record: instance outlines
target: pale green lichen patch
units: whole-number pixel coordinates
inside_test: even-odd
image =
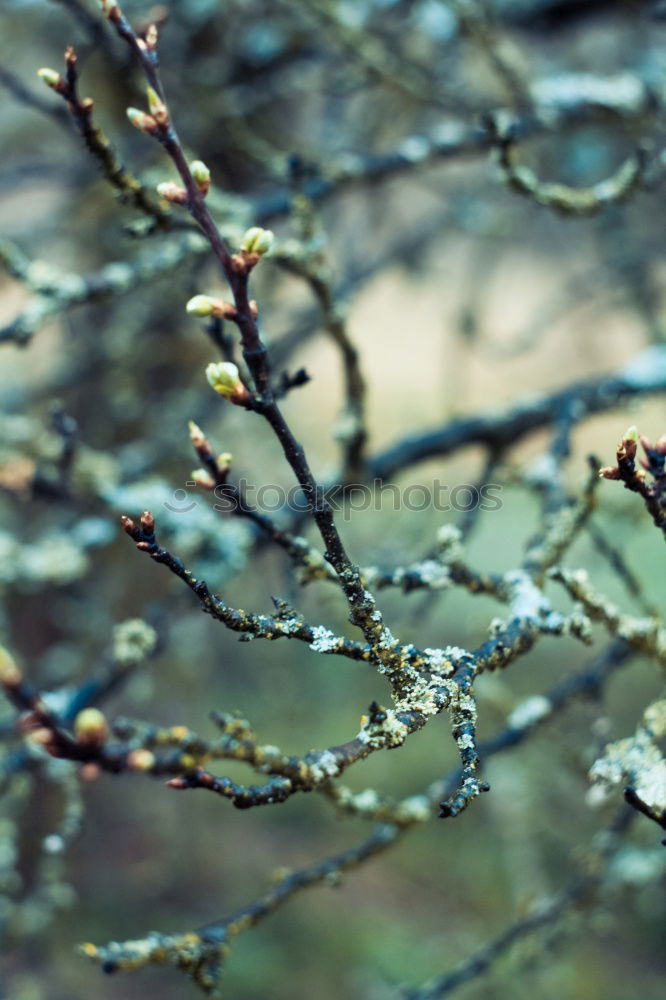
[[[313,638],[310,647],[314,652],[325,653],[330,652],[336,649],[338,645],[338,639],[332,631],[322,626],[316,626],[313,630]]]
[[[141,619],[129,619],[120,623],[114,628],[112,653],[115,660],[118,664],[126,667],[138,664],[154,651],[157,641],[157,634],[153,628]]]
[[[612,787],[628,783],[645,805],[659,814],[666,812],[666,760],[655,740],[663,735],[666,730],[666,699],[652,704],[646,711],[642,723],[632,737],[611,743],[606,747],[604,755],[594,763],[590,771],[591,780]]]
[[[552,705],[549,699],[544,696],[539,695],[535,695],[520,703],[511,713],[508,718],[507,722],[510,727],[516,729],[522,729],[530,727],[545,718],[552,710]]]

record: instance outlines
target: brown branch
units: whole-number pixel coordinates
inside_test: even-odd
[[[358,568],[349,558],[334,521],[332,510],[311,470],[302,447],[293,434],[278,405],[271,387],[268,357],[257,323],[257,309],[249,299],[248,286],[250,272],[260,259],[260,254],[245,250],[232,255],[213,220],[205,201],[206,192],[195,179],[183,152],[170,118],[158,72],[157,31],[154,26],[149,28],[144,39],[138,39],[116,2],[110,2],[104,10],[118,32],[128,43],[141,63],[149,84],[150,115],[132,110],[130,116],[139,127],[158,140],[171,158],[183,182],[188,210],[207,238],[232,291],[234,304],[233,320],[239,329],[244,359],[252,376],[257,394],[251,407],[266,419],[278,440],[302,490],[325,545],[325,557],[335,570],[348,604],[350,621],[359,628],[396,686],[402,686],[408,678],[403,664],[392,648],[394,640],[386,628],[373,596],[363,586]]]
[[[105,947],[98,947],[89,943],[81,947],[82,953],[101,965],[105,972],[127,971],[143,967],[151,963],[172,964],[189,974],[206,993],[214,996],[218,988],[223,963],[229,953],[229,943],[239,934],[253,928],[300,891],[321,884],[337,884],[342,874],[356,867],[389,848],[402,832],[392,825],[381,825],[359,845],[302,870],[284,875],[262,896],[244,908],[227,917],[204,926],[196,931],[175,935],[152,934],[144,940],[114,943]]]
[[[122,201],[133,206],[151,218],[157,227],[168,230],[172,224],[172,219],[169,211],[164,209],[134,175],[124,166],[107,137],[93,118],[93,100],[89,98],[81,99],[78,90],[77,54],[71,45],[65,49],[65,64],[66,70],[64,78],[50,69],[40,70],[40,75],[48,85],[65,100],[69,112],[89,153],[96,159],[105,178],[118,193]]]
[[[400,803],[381,802],[380,796],[363,794],[357,803],[338,783],[324,783],[320,789],[341,811],[383,821],[372,833],[357,846],[302,870],[282,875],[276,887],[231,916],[214,921],[194,932],[171,935],[153,934],[141,941],[127,941],[100,947],[90,944],[82,945],[82,953],[101,964],[106,972],[129,971],[155,963],[169,962],[190,973],[203,988],[213,990],[219,986],[223,962],[228,957],[230,940],[237,933],[253,927],[291,899],[299,891],[324,883],[337,884],[340,874],[370,859],[399,841],[410,829],[425,822],[431,816],[431,803],[442,797],[442,789],[455,788],[461,779],[459,773],[454,773],[433,787],[426,796],[413,796]],[[596,695],[606,679],[629,655],[626,645],[618,643],[610,647],[606,654],[581,672],[559,685],[541,699],[541,711],[521,712],[521,719],[510,722],[505,730],[482,746],[483,759],[513,747],[524,740],[543,723],[565,708],[573,698],[583,695]],[[247,735],[249,727],[244,720],[222,713],[219,721],[224,731],[242,741]],[[170,731],[156,733],[155,741],[164,744]],[[187,737],[179,731],[176,741],[180,746]],[[131,728],[123,734],[129,736],[134,732]]]
[[[155,561],[164,565],[191,589],[200,602],[203,611],[220,621],[228,628],[248,637],[272,640],[283,638],[294,638],[314,646],[317,652],[342,655],[355,660],[370,661],[372,651],[369,646],[335,635],[324,627],[308,625],[294,612],[284,609],[281,616],[257,615],[229,606],[219,597],[211,592],[205,581],[197,578],[187,569],[179,558],[157,543],[155,536],[155,520],[150,512],[144,512],[138,524],[125,515],[121,519],[123,528],[137,544],[137,548],[151,556]]]

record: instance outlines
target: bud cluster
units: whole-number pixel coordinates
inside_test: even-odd
[[[263,229],[259,227],[252,227],[245,232],[241,245],[241,251],[250,254],[254,254],[262,256],[270,252],[274,243],[274,235],[272,231]]]
[[[190,438],[197,454],[204,464],[205,468],[199,468],[192,471],[192,478],[198,487],[211,490],[221,483],[225,482],[227,476],[231,468],[232,458],[231,453],[222,453],[216,457],[211,445],[204,435],[200,427],[191,420],[189,426]]]
[[[662,435],[654,446],[649,439],[639,433],[636,427],[632,426],[626,431],[618,445],[616,454],[617,460],[617,465],[613,467],[604,467],[600,469],[599,474],[602,478],[613,480],[626,479],[629,472],[636,481],[644,481],[646,471],[656,477],[663,476],[666,459],[666,435]],[[636,459],[639,441],[646,457],[639,459],[642,469],[636,469],[634,464]]]
[[[257,265],[261,258],[270,252],[274,244],[274,235],[272,231],[263,229],[259,227],[252,227],[246,231],[241,242],[240,252],[232,256],[232,266],[237,274],[246,275]]]

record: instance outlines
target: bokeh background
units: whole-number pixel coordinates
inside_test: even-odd
[[[562,218],[506,189],[488,152],[419,161],[417,139],[451,123],[473,127],[485,109],[503,107],[529,115],[451,4],[434,0],[177,0],[156,11],[140,0],[127,0],[123,7],[136,23],[165,15],[160,42],[164,83],[184,146],[211,167],[215,216],[232,240],[254,221],[270,224],[283,244],[297,235],[288,205],[296,177],[316,190],[351,164],[377,162],[411,139],[414,164],[331,187],[315,204],[333,275],[369,385],[368,420],[372,453],[411,432],[620,368],[648,346],[665,340],[662,189],[657,178],[632,199],[587,219]],[[189,491],[192,510],[171,515],[194,464],[186,423],[194,418],[249,482],[291,485],[289,471],[266,427],[243,411],[221,404],[205,383],[203,367],[220,355],[200,323],[185,315],[184,304],[194,292],[224,290],[209,255],[197,251],[126,291],[55,312],[22,344],[0,343],[0,628],[33,679],[48,690],[78,683],[101,661],[117,622],[143,616],[159,631],[159,651],[107,705],[106,711],[211,733],[210,708],[242,709],[263,740],[296,754],[346,740],[371,699],[387,699],[382,680],[363,667],[286,643],[244,644],[203,614],[179,582],[138,554],[118,528],[118,515],[152,508],[175,550],[233,605],[268,611],[273,593],[293,600],[309,619],[346,631],[345,607],[326,583],[298,590],[280,553],[257,547],[247,526],[213,513],[209,496]],[[225,994],[237,999],[381,1000],[447,969],[524,912],[534,898],[556,893],[574,872],[576,858],[613,811],[589,806],[587,770],[607,740],[628,735],[660,685],[655,664],[634,657],[598,700],[578,703],[520,749],[488,762],[491,791],[454,823],[432,822],[339,884],[306,892],[233,946]],[[260,893],[274,868],[302,866],[361,840],[363,822],[337,819],[319,796],[297,796],[279,808],[240,812],[212,795],[170,793],[160,781],[105,776],[84,786],[85,818],[46,897],[37,884],[40,845],[62,815],[59,782],[37,778],[17,801],[5,792],[2,871],[0,918],[6,939],[0,995],[15,1000],[169,1000],[196,995],[195,988],[168,968],[109,978],[74,954],[74,945],[191,928],[241,906]],[[97,117],[127,163],[150,187],[173,176],[159,146],[131,128],[123,111],[144,104],[142,80],[90,1],[1,0],[0,217],[1,238],[39,264],[28,282],[0,272],[0,325],[6,329],[35,308],[36,285],[151,255],[186,238],[183,229],[137,236],[138,215],[114,199],[53,95],[34,76],[40,65],[59,69],[66,42],[78,48],[83,94],[94,97]],[[465,998],[657,999],[663,990],[663,887],[655,876],[656,827],[639,821],[604,903],[518,946],[488,977],[460,988]],[[526,88],[570,74],[640,81],[666,94],[666,24],[658,3],[505,1],[485,5],[495,44]],[[322,479],[333,471],[340,450],[333,433],[343,403],[340,359],[305,283],[281,267],[278,255],[262,264],[253,285],[278,368],[305,367],[313,379],[284,402],[287,415]],[[521,153],[541,176],[581,187],[609,176],[642,139],[663,143],[663,113],[657,100],[642,115],[596,112],[526,142]],[[537,469],[550,435],[538,432],[508,454],[494,474],[501,487],[502,509],[480,515],[467,543],[471,563],[485,570],[510,570],[538,523]],[[498,607],[492,600],[451,591],[435,596],[383,592],[380,603],[395,633],[425,646],[480,644]],[[398,566],[428,550],[440,525],[461,522],[461,513],[383,509],[350,512],[343,523],[350,554],[362,565]],[[513,707],[583,664],[589,654],[571,639],[545,640],[506,672],[478,683],[481,737],[499,731]],[[348,782],[356,791],[370,785],[395,796],[417,793],[456,764],[455,747],[441,718],[394,753],[381,753],[350,771]],[[624,554],[654,607],[664,606],[661,542],[634,495],[604,483],[593,522]],[[589,452],[610,463],[617,440],[630,423],[654,439],[665,431],[663,397],[587,420],[576,429],[566,477],[574,494],[584,482]],[[405,471],[397,483],[476,483],[486,458],[473,448]],[[585,532],[566,557],[626,609],[638,608]],[[79,432],[68,495],[50,495],[61,448],[55,412],[75,418]],[[2,732],[12,748],[8,711]]]

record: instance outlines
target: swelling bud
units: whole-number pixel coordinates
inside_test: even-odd
[[[246,231],[241,244],[241,250],[249,254],[255,254],[262,256],[270,252],[274,243],[274,235],[272,231],[263,229],[259,227],[252,227]]]
[[[202,160],[195,160],[190,165],[192,176],[201,194],[205,196],[208,192],[210,188],[211,178],[210,170]]]
[[[241,381],[238,369],[233,363],[227,362],[216,363],[212,362],[206,368],[206,377],[211,387],[220,395],[237,405],[247,405],[251,398],[247,389]]]
[[[48,86],[52,89],[59,92],[61,91],[64,85],[64,81],[58,72],[45,66],[37,71],[37,76]]]
[[[131,107],[126,109],[127,118],[134,127],[148,134],[153,134],[157,131],[158,123],[154,117],[136,108]]]
[[[236,315],[236,310],[234,306],[220,299],[200,294],[190,299],[186,305],[186,310],[188,314],[202,317],[211,317],[222,319],[233,319]]]

